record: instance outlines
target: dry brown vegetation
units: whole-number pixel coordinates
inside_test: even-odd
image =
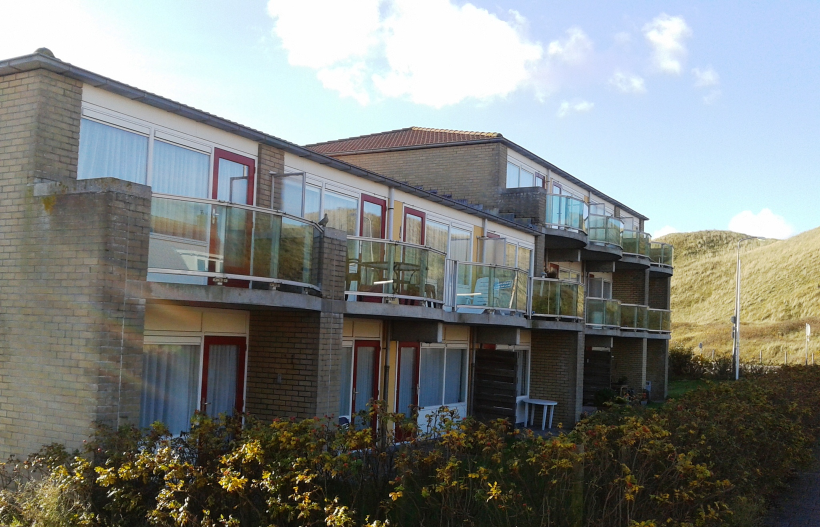
[[[741,245],[742,273],[741,352],[743,360],[759,360],[762,355],[764,362],[783,363],[787,357],[789,363],[802,363],[805,359],[805,323],[811,324],[816,334],[820,336],[820,227],[785,240],[750,240]],[[675,246],[675,273],[672,279],[673,341],[694,348],[702,341],[705,354],[731,354],[731,317],[734,313],[735,278],[737,242],[746,235],[724,231],[699,231],[701,232],[671,234],[659,239]],[[820,362],[820,339],[816,336],[809,348]]]

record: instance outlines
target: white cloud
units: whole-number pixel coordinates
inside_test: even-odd
[[[643,78],[636,75],[626,74],[622,72],[617,72],[609,79],[609,84],[615,87],[620,91],[624,93],[633,93],[638,94],[646,92],[645,82]]]
[[[653,62],[656,68],[665,73],[680,74],[682,69],[682,61],[686,58],[687,50],[683,41],[693,33],[682,17],[673,17],[666,14],[661,14],[643,27],[644,36],[653,48]]]
[[[728,226],[729,230],[753,236],[759,236],[769,238],[784,239],[794,235],[794,228],[781,216],[774,214],[769,208],[764,208],[757,215],[747,210],[738,214],[731,219]]]
[[[298,2],[269,0],[268,12],[275,19],[274,32],[280,39],[291,64],[315,69],[324,86],[365,104],[374,96],[406,98],[416,103],[437,107],[458,103],[467,98],[484,100],[508,95],[529,82],[536,64],[543,56],[542,45],[527,40],[524,34],[526,19],[516,12],[510,12],[512,22],[503,21],[487,11],[468,3],[460,6],[444,0],[304,0]],[[569,38],[576,48],[581,45]]]
[[[706,87],[716,86],[720,84],[720,79],[718,73],[711,67],[709,67],[704,70],[697,68],[692,68],[692,73],[695,77],[695,87],[701,88]]]
[[[667,225],[658,229],[652,233],[652,238],[658,238],[664,236],[668,234],[677,233],[680,231],[672,226]]]
[[[583,113],[591,111],[594,107],[594,103],[582,100],[572,101],[574,102],[564,101],[560,104],[557,114],[558,118],[563,118],[572,113]]]
[[[547,50],[549,57],[571,64],[578,64],[584,61],[592,51],[594,45],[584,31],[577,27],[572,27],[566,31],[566,38],[550,42]]]

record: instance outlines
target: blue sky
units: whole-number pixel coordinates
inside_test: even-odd
[[[140,2],[0,0],[5,29],[0,35],[0,58],[19,56],[45,45],[63,60],[302,144],[412,126],[498,132],[650,217],[647,231],[725,229],[782,238],[820,225],[820,2],[635,2],[555,2],[519,0],[461,2],[453,0],[214,1]]]

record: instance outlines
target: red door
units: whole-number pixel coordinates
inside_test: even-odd
[[[209,271],[241,275],[250,275],[252,240],[253,212],[244,208],[215,206],[212,213],[211,226],[210,252],[215,257],[210,260]],[[255,171],[255,161],[250,158],[216,148],[214,152],[214,169],[212,191],[212,199],[242,205],[254,205]],[[221,285],[247,288],[250,281],[237,279],[229,279]],[[218,263],[220,255],[222,257],[220,270]],[[217,283],[212,278],[208,284]]]
[[[246,341],[245,337],[206,336],[204,340],[204,350],[202,366],[202,382],[200,410],[210,416],[215,417],[221,414],[243,413],[244,407],[244,399],[246,356]]]

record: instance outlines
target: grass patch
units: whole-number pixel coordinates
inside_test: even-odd
[[[709,381],[702,379],[693,380],[687,379],[682,379],[680,380],[672,380],[669,382],[668,393],[668,399],[676,399],[687,393],[703,387],[714,381]]]

